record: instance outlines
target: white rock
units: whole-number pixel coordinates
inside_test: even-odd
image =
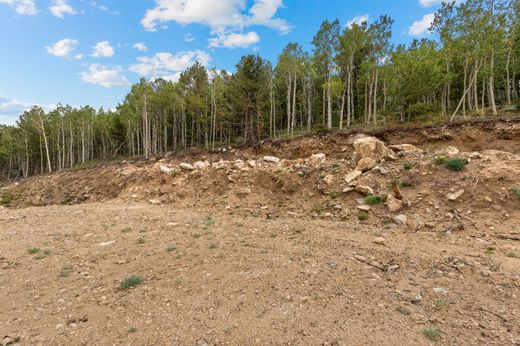
[[[357,179],[362,175],[362,172],[358,170],[355,170],[346,175],[344,179],[347,184],[350,184]]]
[[[376,244],[380,245],[384,245],[385,243],[385,238],[381,237],[378,237],[376,238],[372,241]]]
[[[447,146],[443,151],[446,155],[450,156],[454,156],[459,154],[460,150],[452,146]]]
[[[371,210],[371,207],[368,205],[361,205],[357,206],[357,208],[358,210],[367,212]]]
[[[377,166],[377,162],[372,158],[367,157],[360,160],[359,161],[356,169],[360,171],[365,172],[370,170]]]
[[[323,182],[328,185],[332,184],[334,177],[335,176],[328,174],[330,175],[328,175],[323,178]]]
[[[356,186],[355,190],[360,193],[367,196],[372,195],[374,195],[374,192],[372,188],[368,186],[367,186],[360,185]]]
[[[396,224],[406,224],[408,219],[406,215],[402,214],[398,215],[393,219]]]
[[[272,163],[276,163],[276,164],[280,162],[280,159],[276,157],[272,156],[264,156],[263,159],[265,162]]]
[[[200,170],[204,169],[209,166],[209,164],[208,162],[198,161],[193,164],[193,166],[194,168]]]
[[[191,171],[195,169],[191,164],[187,163],[182,163],[178,166],[182,169],[185,170],[191,170]]]
[[[166,165],[161,165],[160,168],[161,172],[168,174],[170,174],[175,171],[175,169],[170,167],[164,166]]]
[[[103,247],[115,244],[118,241],[114,240],[110,240],[110,241],[103,242],[99,244],[99,245]]]
[[[256,168],[257,165],[255,160],[248,160],[247,163],[250,166],[248,167],[255,168]]]
[[[463,189],[462,189],[458,191],[457,192],[448,194],[447,197],[449,201],[455,201],[464,194],[465,190]]]
[[[390,153],[390,151],[383,142],[378,139],[374,137],[366,137],[357,139],[353,144],[358,160],[365,158],[371,158],[377,161],[382,159]]]

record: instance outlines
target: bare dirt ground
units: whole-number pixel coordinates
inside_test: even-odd
[[[265,143],[254,149],[236,149],[222,153],[194,153],[183,156],[102,165],[82,171],[70,171],[2,186],[0,192],[10,200],[6,208],[0,208],[0,326],[1,345],[12,343],[50,345],[252,345],[430,345],[520,345],[520,199],[512,190],[520,184],[520,122],[512,121],[374,132],[386,145],[407,143],[417,146],[395,147],[372,168],[350,183],[346,177],[358,167],[360,153],[352,144],[363,136],[349,133]],[[441,156],[463,158],[469,164],[460,172],[450,171],[437,159]],[[386,203],[367,205],[364,198],[369,187],[375,195],[387,197]],[[192,170],[179,169],[179,164],[206,160],[210,165]],[[133,275],[143,280],[134,287],[123,288],[121,282]],[[279,157],[279,162],[264,160],[265,154]]]

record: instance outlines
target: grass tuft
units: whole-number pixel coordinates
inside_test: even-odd
[[[438,341],[440,338],[440,332],[438,328],[434,327],[430,327],[423,330],[423,335],[428,339],[434,341]]]
[[[467,160],[460,158],[450,158],[445,161],[445,166],[448,170],[456,172],[459,172],[464,170],[466,165],[468,164]]]
[[[366,197],[365,198],[364,200],[367,205],[377,205],[381,204],[383,200],[382,197],[374,195],[370,195]]]
[[[120,284],[120,288],[121,288],[126,290],[137,286],[143,283],[143,279],[140,276],[132,275],[127,278],[121,281]]]
[[[404,169],[406,170],[410,170],[414,167],[413,163],[409,162],[405,162],[403,166]]]

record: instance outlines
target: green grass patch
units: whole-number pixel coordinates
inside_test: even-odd
[[[369,216],[369,214],[367,212],[363,211],[359,211],[358,214],[358,220],[363,221],[364,221],[368,220]]]
[[[8,206],[14,199],[14,194],[9,191],[7,191],[3,193],[0,199],[0,205],[3,206]]]
[[[145,243],[145,239],[144,237],[140,237],[137,241],[137,244],[143,244]]]
[[[58,276],[63,278],[67,277],[72,273],[73,269],[71,265],[64,265],[61,269],[58,275]]]
[[[36,254],[40,252],[40,249],[36,247],[32,247],[28,249],[28,253],[32,255],[32,254]]]
[[[414,164],[410,162],[406,162],[403,164],[403,168],[406,170],[409,170],[413,169],[414,165]]]
[[[218,244],[214,242],[211,242],[208,246],[209,249],[214,249],[218,248]]]
[[[464,170],[466,165],[468,164],[467,160],[460,158],[450,158],[445,161],[445,167],[449,170],[455,172],[459,172]]]
[[[438,328],[434,327],[430,327],[423,330],[423,335],[428,339],[434,341],[438,341],[440,338],[440,332]]]
[[[129,227],[126,227],[122,229],[121,232],[124,233],[128,233],[132,231],[133,230]]]
[[[338,192],[334,191],[333,191],[329,193],[330,198],[332,199],[336,199],[338,196]]]
[[[132,275],[127,278],[122,280],[120,283],[120,288],[125,289],[125,290],[128,289],[135,287],[143,283],[143,279],[140,276]]]
[[[520,199],[520,187],[516,187],[516,186],[512,188],[512,192],[514,196],[515,195],[519,201]]]
[[[514,251],[508,251],[506,254],[507,257],[514,258],[518,258],[520,257],[518,253]]]
[[[495,254],[496,249],[492,247],[488,247],[485,252],[486,254],[491,255]]]
[[[35,258],[35,259],[39,260],[43,259],[47,257],[51,254],[50,250],[42,250],[44,251],[40,251],[36,257]]]
[[[380,196],[372,195],[366,196],[364,200],[367,205],[378,205],[382,203],[383,202],[383,198]]]
[[[434,157],[434,164],[438,166],[444,165],[446,162],[448,158],[444,155],[438,155]]]

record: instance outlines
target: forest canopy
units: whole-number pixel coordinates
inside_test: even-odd
[[[267,138],[287,137],[329,129],[341,129],[352,126],[372,126],[394,121],[428,121],[430,117],[441,117],[452,120],[458,116],[481,114],[498,115],[500,109],[513,110],[518,100],[518,83],[520,68],[520,2],[516,0],[468,0],[462,3],[443,3],[431,27],[435,39],[414,40],[409,46],[391,44],[393,19],[385,15],[373,22],[342,27],[338,21],[324,21],[312,41],[312,50],[306,52],[299,43],[289,43],[274,63],[255,55],[242,56],[233,73],[206,68],[198,62],[182,73],[178,81],[141,79],[114,110],[95,109],[89,106],[77,108],[62,104],[49,113],[37,106],[21,114],[15,126],[0,126],[0,178],[16,178],[56,171],[97,160],[105,160],[118,157],[153,156],[197,146],[212,150],[231,143],[253,144]]]

